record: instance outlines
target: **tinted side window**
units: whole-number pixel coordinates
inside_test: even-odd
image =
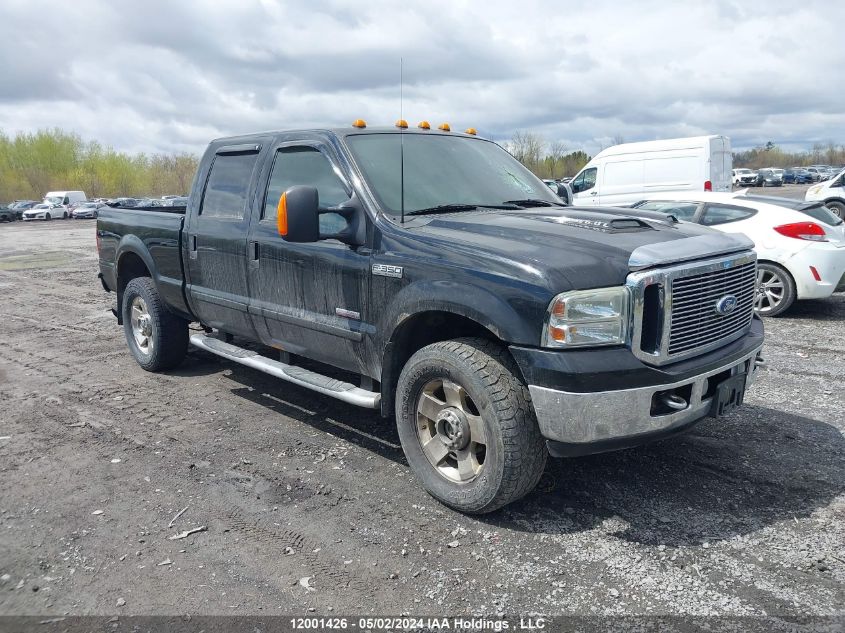
[[[317,187],[320,207],[335,206],[348,200],[349,196],[340,177],[336,174],[329,160],[319,151],[310,147],[291,147],[279,150],[276,155],[265,200],[263,219],[275,220],[279,198],[289,188],[298,185]],[[323,218],[334,214],[321,214],[321,230],[325,232],[334,232],[325,229],[323,225],[327,223]]]
[[[206,186],[200,210],[201,216],[229,219],[243,219],[247,202],[247,197],[252,173],[258,154],[216,155]]]
[[[754,216],[756,214],[756,210],[716,205],[709,205],[702,216],[701,223],[710,226],[718,225],[741,220]]]
[[[596,182],[597,168],[590,168],[581,173],[576,179],[572,181],[571,186],[575,193],[586,191],[593,188]]]

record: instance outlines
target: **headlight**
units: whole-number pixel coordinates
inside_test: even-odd
[[[542,337],[542,345],[546,347],[559,347],[598,346],[624,344],[627,339],[628,320],[630,297],[627,287],[619,287],[567,292],[556,296],[549,307]]]
[[[822,186],[818,185],[814,185],[816,186],[813,186],[808,189],[808,193],[812,194],[816,193],[822,189]]]

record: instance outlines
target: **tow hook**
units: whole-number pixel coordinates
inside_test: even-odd
[[[756,369],[765,368],[767,367],[767,362],[762,356],[759,352],[755,359],[754,364]]]
[[[670,409],[679,411],[687,408],[688,404],[687,400],[676,394],[666,393],[661,396],[661,403]]]

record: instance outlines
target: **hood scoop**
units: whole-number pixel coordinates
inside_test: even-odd
[[[538,220],[606,233],[624,233],[646,231],[655,229],[651,225],[639,218],[628,216],[616,216],[609,214],[587,213],[564,213],[553,215],[543,215],[535,216]]]

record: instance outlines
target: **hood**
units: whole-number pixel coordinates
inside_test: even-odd
[[[427,248],[440,246],[455,262],[463,258],[467,267],[482,267],[493,274],[500,273],[524,278],[532,275],[544,279],[548,286],[558,291],[623,285],[630,271],[753,248],[752,242],[743,236],[733,236],[696,224],[675,221],[671,216],[625,209],[568,207],[512,211],[485,210],[428,216],[427,221],[416,227],[405,225],[411,232],[426,235]]]

